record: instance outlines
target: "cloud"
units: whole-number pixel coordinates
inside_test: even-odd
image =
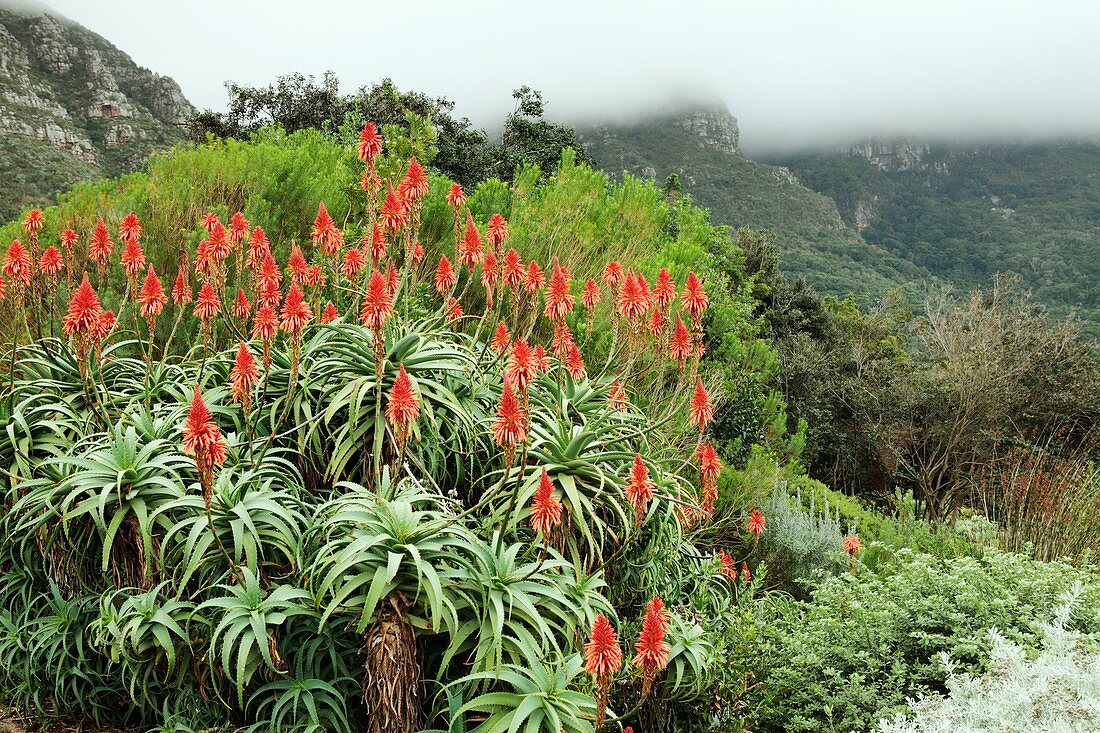
[[[431,0],[380,3],[345,0],[242,2],[134,3],[130,0],[51,0],[54,8],[111,40],[145,66],[174,77],[198,107],[225,107],[224,80],[264,85],[283,73],[336,71],[348,91],[388,76],[401,85],[454,99],[458,112],[489,128],[512,107],[511,90],[525,83],[544,91],[550,115],[563,119],[630,118],[676,98],[713,93],[724,99],[741,124],[743,145],[750,151],[840,142],[876,133],[966,137],[1100,135],[1100,42],[1100,4],[1081,0],[1016,1],[1012,0],[874,0],[634,1],[529,3],[500,0],[466,3]]]

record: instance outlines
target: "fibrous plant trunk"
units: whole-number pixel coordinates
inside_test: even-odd
[[[391,600],[391,609],[384,613],[368,627],[364,641],[366,656],[362,690],[369,717],[369,730],[373,733],[413,733],[417,728],[419,708],[418,702],[419,668],[416,657],[417,652],[415,630],[403,615],[397,601]]]

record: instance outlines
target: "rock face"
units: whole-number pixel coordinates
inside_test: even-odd
[[[732,153],[738,152],[739,146],[739,131],[736,118],[725,109],[716,108],[712,110],[698,110],[682,114],[675,119],[675,123],[698,136],[700,140],[700,145],[710,147],[723,152]]]
[[[11,0],[0,0],[0,218],[10,219],[24,206],[46,204],[55,192],[86,178],[117,175],[133,169],[155,150],[165,148],[184,140],[182,125],[195,111],[173,80],[137,66],[129,56],[95,33],[41,6],[13,5]]]
[[[917,169],[922,167],[931,150],[927,143],[907,138],[872,138],[859,141],[850,146],[848,154],[853,157],[862,157],[874,164],[882,170],[891,172]]]

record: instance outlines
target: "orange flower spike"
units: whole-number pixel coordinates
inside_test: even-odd
[[[498,261],[496,255],[491,251],[486,253],[482,266],[480,280],[487,293],[487,307],[492,308],[492,297],[494,288],[501,278]]]
[[[365,294],[360,315],[361,320],[366,327],[376,331],[381,328],[392,314],[393,310],[393,301],[385,275],[379,270],[375,270],[372,274]]]
[[[311,232],[311,237],[315,245],[319,247],[322,253],[329,256],[335,256],[343,246],[343,236],[335,224],[322,201],[318,207],[318,212],[315,218]]]
[[[22,223],[24,230],[31,235],[36,235],[44,227],[44,221],[43,212],[39,209],[33,207],[27,214]]]
[[[585,375],[585,365],[580,351],[575,342],[570,344],[566,364],[568,372],[572,378],[576,381],[583,379]]]
[[[136,238],[126,240],[121,261],[127,276],[134,281],[145,267],[146,263],[146,259],[140,242]]]
[[[436,290],[440,293],[445,293],[450,291],[457,282],[457,275],[454,270],[449,259],[445,255],[441,255],[435,274],[434,282]]]
[[[172,291],[173,302],[177,305],[187,304],[191,302],[193,297],[190,283],[186,275],[184,268],[179,268],[177,275]]]
[[[848,555],[854,558],[861,550],[861,542],[859,537],[855,535],[846,536],[843,542],[843,549]]]
[[[280,313],[280,328],[292,334],[298,334],[307,323],[314,317],[309,305],[305,300],[301,288],[295,283],[291,287],[287,295]]]
[[[453,322],[458,320],[463,317],[464,312],[460,303],[457,298],[451,297],[447,305],[446,312],[446,317],[449,322]]]
[[[494,213],[490,218],[487,229],[487,238],[492,248],[500,247],[509,238],[509,229],[508,224],[504,217],[499,213]]]
[[[570,292],[569,278],[566,270],[558,265],[555,260],[546,296],[545,315],[552,321],[560,321],[573,310],[576,298]]]
[[[385,416],[394,426],[399,442],[402,446],[407,438],[410,427],[420,414],[420,400],[403,363],[399,368],[399,372],[389,393]]]
[[[502,270],[502,276],[505,284],[514,291],[523,281],[525,273],[525,268],[518,253],[514,248],[510,248],[505,255]]]
[[[582,294],[581,301],[586,310],[592,310],[601,300],[601,291],[598,285],[594,279],[590,278],[585,282]]]
[[[537,377],[539,368],[531,348],[522,337],[514,343],[511,350],[505,372],[505,381],[511,383],[521,394],[525,394],[533,380]]]
[[[241,404],[245,412],[248,412],[253,387],[258,379],[258,370],[256,362],[245,342],[241,340],[233,368],[230,375],[231,389],[233,400]]]
[[[117,319],[116,314],[110,310],[102,312],[91,332],[91,337],[95,340],[100,342],[105,341],[113,330]]]
[[[406,173],[399,186],[399,191],[406,201],[419,201],[429,190],[429,181],[426,172],[416,157],[412,155]]]
[[[658,275],[653,292],[653,299],[658,308],[663,310],[669,307],[676,297],[676,286],[667,268],[662,268]]]
[[[583,648],[586,671],[596,680],[598,690],[597,697],[596,729],[602,728],[610,690],[615,672],[622,666],[622,654],[616,632],[603,613],[597,615],[592,627],[589,641],[585,643]]]
[[[505,379],[496,418],[492,427],[493,439],[505,452],[509,463],[516,445],[524,441],[527,435],[526,413],[516,396],[510,381]]]
[[[664,333],[666,326],[665,318],[661,310],[657,309],[654,309],[649,320],[648,329],[651,336],[657,337]]]
[[[611,409],[621,411],[625,411],[629,403],[624,389],[618,380],[614,380],[611,385],[608,395],[608,404]]]
[[[641,285],[633,272],[628,272],[623,280],[618,297],[618,314],[631,320],[639,318],[645,314],[649,307],[648,299],[642,289]]]
[[[640,454],[635,454],[633,463],[625,492],[628,499],[635,511],[636,524],[640,525],[649,501],[653,499],[656,488],[655,484],[649,477],[648,470]]]
[[[239,288],[236,296],[236,300],[232,310],[233,316],[241,320],[246,319],[251,315],[252,304],[249,302],[243,289]]]
[[[197,299],[194,308],[195,315],[204,321],[208,321],[217,315],[220,311],[220,301],[216,292],[210,283],[206,281],[201,288]]]
[[[9,278],[25,287],[30,285],[33,277],[32,261],[28,251],[19,240],[12,240],[3,263],[3,271]]]
[[[119,239],[124,243],[135,243],[139,241],[143,229],[135,212],[131,211],[122,220],[119,226]]]
[[[154,318],[162,311],[167,302],[167,297],[160,280],[154,270],[153,266],[149,264],[147,269],[146,276],[142,284],[138,297],[139,311],[144,318]]]
[[[536,293],[544,287],[545,283],[545,275],[538,263],[533,260],[529,262],[524,280],[524,287],[530,293]]]
[[[183,451],[194,456],[202,487],[204,502],[208,509],[212,503],[213,487],[213,469],[226,461],[227,446],[208,408],[202,398],[198,387],[196,386],[190,411],[183,427]]]
[[[702,477],[705,481],[710,480],[716,480],[721,472],[722,464],[720,459],[714,447],[711,443],[703,443],[699,447],[695,454],[700,463],[700,472]]]
[[[465,234],[461,244],[460,259],[460,264],[472,269],[484,259],[484,248],[481,236],[475,224],[469,211],[467,210],[467,216]]]
[[[308,277],[309,266],[301,250],[297,244],[293,244],[287,261],[287,265],[289,270],[292,283],[299,284],[305,281]]]
[[[220,264],[224,262],[228,257],[232,249],[226,230],[222,222],[216,222],[207,242],[208,253],[213,262]]]
[[[274,339],[278,332],[278,318],[273,307],[265,305],[258,308],[253,323],[253,337],[262,341],[268,343]]]
[[[507,327],[503,322],[499,322],[490,342],[490,347],[495,351],[500,353],[507,349],[510,343],[511,337]]]
[[[56,247],[51,245],[44,250],[39,260],[39,269],[48,276],[54,276],[58,274],[63,267],[64,263],[61,253]]]
[[[360,133],[359,140],[357,144],[357,152],[360,160],[367,162],[373,161],[381,152],[382,148],[383,139],[374,123],[367,122]]]
[[[690,417],[691,423],[697,427],[700,431],[704,431],[714,415],[714,408],[708,393],[703,384],[702,380],[698,380],[690,405]]]
[[[229,238],[234,245],[239,245],[249,236],[251,225],[245,216],[240,212],[236,212],[231,216],[229,226]]]
[[[448,203],[452,208],[457,209],[461,208],[465,204],[467,200],[461,185],[457,183],[451,185],[446,198]]]
[[[97,294],[90,284],[86,272],[82,281],[75,291],[71,299],[69,307],[63,321],[63,327],[66,334],[71,336],[78,335],[90,335],[99,321],[102,311]]]
[[[253,229],[249,242],[249,251],[245,266],[250,270],[255,270],[261,267],[270,253],[270,244],[263,229],[258,226]]]
[[[622,281],[624,273],[622,265],[617,261],[609,261],[605,268],[603,278],[605,284],[614,291]]]
[[[342,262],[342,271],[346,279],[354,282],[360,270],[366,265],[362,250],[357,248],[349,248],[344,252]]]
[[[369,253],[371,259],[376,266],[386,257],[388,245],[382,230],[377,223],[375,223],[369,236]],[[368,237],[366,234],[363,241],[368,244]]]
[[[545,349],[541,343],[535,346],[534,355],[534,359],[538,372],[546,373],[549,371],[550,365],[549,358]]]
[[[766,530],[766,517],[760,510],[754,509],[750,514],[748,522],[748,531],[754,535],[755,540],[759,540],[760,535]]]
[[[111,239],[108,229],[101,216],[97,220],[89,246],[89,257],[102,269],[107,262],[114,247],[114,243]]]
[[[323,309],[320,321],[324,326],[335,321],[340,315],[336,306],[330,301],[328,301]]]
[[[718,550],[719,570],[718,572],[734,581],[737,577],[737,571],[735,563],[732,557],[723,549]]]
[[[670,346],[670,357],[674,360],[678,362],[680,370],[682,371],[687,359],[692,355],[694,349],[690,335],[678,312],[676,318],[676,324],[674,328]]]
[[[701,282],[694,272],[690,272],[686,281],[684,289],[681,295],[681,300],[684,308],[695,321],[700,318],[708,306],[709,300]]]
[[[389,189],[383,202],[380,213],[380,219],[384,234],[394,235],[404,227],[408,214],[405,202],[399,192]]]
[[[200,222],[200,225],[208,234],[212,232],[216,224],[220,223],[218,216],[212,212],[206,212]]]
[[[71,229],[63,229],[59,236],[60,241],[64,249],[69,260],[72,261],[73,250],[75,245],[79,239],[79,237],[75,231]]]
[[[315,288],[321,286],[325,283],[326,279],[325,275],[320,264],[316,264],[310,268],[307,273],[306,282],[310,288]]]
[[[387,271],[387,286],[392,297],[396,295],[400,282],[400,276],[392,260],[389,264]]]
[[[552,482],[544,466],[541,473],[538,487],[535,493],[530,511],[530,519],[533,530],[548,539],[552,528],[560,524],[563,510],[562,500],[556,495]]]
[[[639,636],[635,646],[636,655],[632,663],[643,671],[643,681],[642,698],[647,697],[657,673],[667,666],[670,646],[665,639],[667,620],[661,599],[655,596],[648,605]]]

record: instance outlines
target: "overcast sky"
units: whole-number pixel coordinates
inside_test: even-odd
[[[390,75],[401,86],[449,97],[480,126],[492,127],[511,106],[510,90],[525,83],[543,91],[552,117],[631,115],[674,96],[709,90],[723,99],[739,120],[745,150],[797,146],[812,141],[836,141],[877,132],[987,136],[1100,134],[1100,3],[1092,0],[993,1],[901,0],[744,0],[727,2],[554,0],[550,2],[391,0],[383,4],[362,0],[190,0],[186,3],[124,0],[47,0],[48,5],[106,37],[144,66],[175,78],[196,107],[225,108],[225,80],[260,85],[286,73],[335,71],[347,91]]]

